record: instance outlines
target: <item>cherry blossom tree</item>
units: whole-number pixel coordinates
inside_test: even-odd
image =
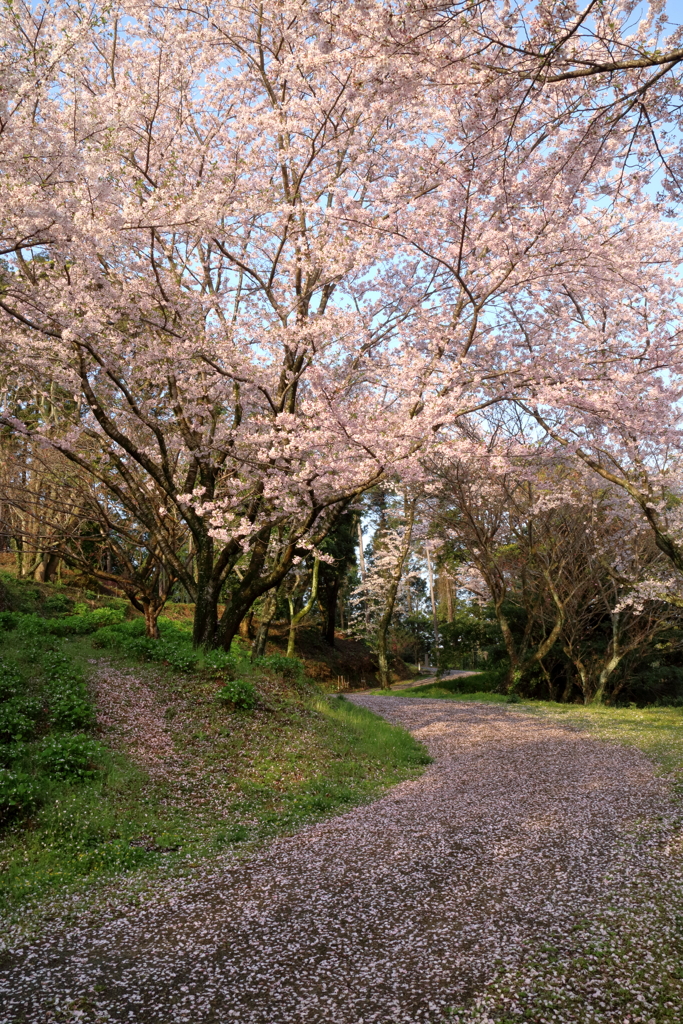
[[[584,18],[574,7],[483,3],[455,9],[373,2],[362,7],[284,0],[270,5],[212,3],[202,10],[141,2],[8,8],[2,112],[2,270],[3,375],[75,396],[70,413],[48,430],[29,425],[7,407],[2,420],[31,443],[48,444],[106,488],[151,535],[196,604],[195,642],[228,646],[252,604],[283,581],[297,558],[315,556],[328,533],[365,490],[400,473],[408,488],[423,481],[426,451],[455,443],[460,418],[501,401],[565,402],[580,387],[595,400],[617,381],[617,365],[649,382],[678,359],[674,275],[681,243],[646,188],[656,168],[636,111],[648,125],[672,116],[662,83],[678,69],[673,33],[665,64],[649,37],[664,32],[656,3],[644,12],[635,42],[616,6],[608,4]],[[169,516],[183,523],[193,539],[194,571],[174,556],[163,529]],[[637,104],[615,108],[616,74],[639,91]],[[657,138],[669,183],[675,176],[675,143]],[[522,24],[532,27],[528,52],[514,48]]]
[[[669,572],[652,579],[652,585],[663,600],[683,606],[683,515],[681,502],[683,495],[683,455],[678,404],[681,395],[680,384],[674,373],[669,372],[667,384],[636,381],[607,396],[597,409],[594,399],[579,395],[553,408],[529,406],[529,411],[560,451],[573,455],[575,460],[627,495],[634,508],[651,531],[654,541],[669,562]]]
[[[388,635],[401,585],[410,575],[410,557],[414,540],[414,530],[418,508],[418,497],[403,494],[387,508],[384,501],[382,521],[373,538],[372,560],[363,581],[356,589],[355,593],[362,598],[370,640],[377,653],[380,685],[384,688],[390,687],[391,679],[388,644]]]
[[[377,387],[376,350],[388,328],[406,310],[377,297],[371,270],[385,258],[385,241],[364,221],[353,227],[347,209],[384,211],[391,152],[404,127],[388,116],[390,95],[383,81],[382,56],[356,44],[343,23],[325,25],[307,3],[273,7],[214,5],[206,15],[135,4],[108,9],[107,16],[67,6],[10,12],[12,78],[6,91],[5,152],[12,171],[2,181],[7,211],[2,307],[7,335],[5,369],[46,388],[55,384],[79,397],[75,412],[48,436],[6,413],[5,420],[17,432],[48,443],[108,488],[152,534],[196,603],[195,642],[228,644],[253,601],[282,580],[295,560],[316,547],[355,497],[416,449],[407,403]],[[171,508],[186,524],[194,542],[194,579],[164,545],[163,524]],[[216,606],[226,581],[240,566],[219,625]]]
[[[514,455],[507,462],[482,450],[478,458],[437,470],[444,486],[435,492],[431,512],[433,526],[462,561],[457,583],[494,609],[509,662],[507,689],[533,688],[535,677],[543,678],[550,699],[570,698],[575,685],[587,704],[615,698],[628,680],[621,670],[627,662],[634,664],[656,643],[669,650],[674,632],[680,641],[681,612],[662,601],[661,575],[664,558],[621,490],[604,484],[599,476],[578,470],[572,460],[549,451]],[[560,650],[568,662],[569,672],[562,668]]]

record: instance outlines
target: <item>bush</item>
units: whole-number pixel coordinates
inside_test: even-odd
[[[29,613],[35,610],[39,604],[42,596],[39,586],[31,581],[17,578],[8,572],[0,572],[0,583],[2,587],[5,605],[4,610]]]
[[[73,605],[73,601],[64,594],[55,594],[48,597],[43,601],[42,608],[43,612],[47,614],[61,615],[70,611]]]
[[[199,660],[199,653],[192,648],[191,642],[187,639],[183,637],[173,640],[161,639],[157,641],[148,641],[156,646],[152,652],[153,660],[166,662],[172,667],[180,671],[188,672],[197,667]]]
[[[304,666],[302,661],[297,658],[289,658],[283,655],[277,654],[273,654],[257,659],[257,664],[264,669],[278,675],[285,682],[301,682],[304,675]]]
[[[4,768],[8,768],[24,757],[26,750],[26,746],[21,742],[15,743],[0,743],[0,767]]]
[[[161,635],[159,639],[149,639],[144,634],[144,623],[140,618],[129,622],[114,623],[98,630],[93,637],[93,645],[99,648],[112,647],[122,654],[143,660],[166,663],[178,671],[189,672],[202,667],[216,671],[222,671],[228,674],[234,671],[235,664],[234,659],[228,652],[221,650],[199,651],[193,647],[190,635],[170,621],[161,619],[159,623]]]
[[[21,684],[21,680],[19,674],[14,666],[8,665],[7,663],[0,661],[0,701],[5,701],[16,695],[20,688]]]
[[[48,706],[53,724],[58,728],[66,730],[81,730],[90,727],[94,721],[93,709],[82,677],[73,669],[64,655],[57,652],[50,652],[43,657],[43,665],[46,677],[46,689]]]
[[[231,678],[234,674],[236,669],[236,662],[234,656],[228,652],[222,649],[213,649],[203,652],[202,659],[204,665],[207,669],[224,672],[227,678]]]
[[[17,613],[9,611],[2,611],[0,614],[0,629],[4,631],[11,631],[17,628],[18,621],[18,617]]]
[[[23,637],[43,637],[47,631],[47,621],[35,613],[23,613],[16,616],[16,629]]]
[[[233,680],[226,683],[216,694],[216,699],[222,702],[231,703],[234,707],[244,710],[252,710],[256,705],[258,701],[258,694],[254,685],[250,682],[246,680]]]
[[[14,743],[31,738],[35,731],[35,719],[40,715],[40,706],[38,702],[15,697],[0,704],[0,741],[4,743]]]
[[[49,700],[50,715],[53,723],[57,728],[67,730],[78,730],[91,727],[94,723],[94,716],[92,707],[87,697],[68,691],[52,693]]]
[[[31,810],[39,801],[39,787],[33,778],[25,773],[8,770],[3,768],[0,772],[0,818],[9,818]]]
[[[114,625],[110,626],[105,626],[97,630],[94,635],[92,641],[93,646],[97,648],[116,647],[120,647],[127,639],[126,635],[121,626]]]
[[[104,748],[99,742],[83,734],[49,736],[43,743],[37,755],[37,762],[43,771],[52,778],[74,781],[81,781],[94,777],[102,770],[104,758]]]
[[[180,671],[190,671],[197,666],[199,656],[192,648],[190,643],[181,639],[176,641],[161,638],[157,640],[144,637],[136,638],[128,638],[124,636],[116,645],[121,652],[144,660],[167,663],[172,667]]]
[[[110,608],[100,608],[94,610],[45,621],[44,626],[45,631],[57,636],[69,636],[86,635],[97,631],[105,627],[124,622],[124,613],[118,609]]]

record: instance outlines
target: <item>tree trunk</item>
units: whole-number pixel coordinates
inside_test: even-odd
[[[561,702],[568,703],[571,697],[572,692],[574,687],[574,681],[571,677],[570,673],[568,671],[567,676],[567,680],[563,692],[561,696]]]
[[[59,556],[54,552],[45,552],[35,568],[33,576],[36,582],[49,583],[55,572],[59,561]]]
[[[310,612],[314,604],[317,597],[319,573],[319,560],[316,556],[314,564],[311,586],[311,593],[308,601],[299,612],[294,613],[294,607],[292,599],[289,599],[290,613],[290,624],[287,651],[286,657],[291,658],[295,657],[295,645],[296,631],[299,624]]]
[[[339,579],[336,577],[332,584],[326,587],[325,623],[323,633],[323,637],[326,643],[333,647],[335,646],[335,630],[339,589]]]
[[[239,633],[242,638],[246,640],[254,640],[253,627],[253,620],[254,614],[252,608],[243,619],[239,627]]]
[[[604,699],[605,691],[610,677],[622,660],[622,655],[616,654],[611,656],[600,672],[597,688],[591,699],[591,703],[596,704],[602,704]]]
[[[193,643],[195,647],[212,647],[215,641],[218,623],[217,595],[214,588],[210,585],[205,587],[198,587],[197,600],[195,606],[193,629]],[[239,622],[236,622],[235,627],[236,632]]]
[[[213,577],[213,544],[210,538],[205,543],[198,547],[196,554],[197,578],[197,594],[193,627],[193,643],[195,647],[211,647],[215,644],[218,627],[218,607],[219,589]],[[242,615],[234,627],[239,626]]]
[[[268,594],[265,600],[262,611],[262,616],[259,626],[252,648],[251,659],[252,661],[265,655],[269,631],[271,624],[276,612],[278,595],[279,588],[273,588]]]
[[[44,582],[51,582],[59,566],[60,557],[56,552],[51,552],[46,557],[44,573]]]
[[[382,688],[390,688],[391,683],[390,679],[387,638],[389,625],[391,621],[405,562],[410,550],[415,515],[416,501],[414,500],[410,503],[406,521],[405,534],[398,561],[385,600],[385,607],[378,625],[376,641],[376,646],[378,657],[380,684]]]
[[[384,689],[389,689],[391,685],[387,645],[388,626],[391,616],[389,615],[387,622],[384,622],[385,616],[383,615],[378,629],[377,642],[377,649],[380,685]]]
[[[366,579],[366,565],[364,555],[364,551],[362,525],[359,518],[357,526],[359,553],[359,560],[361,579],[364,583]],[[365,595],[363,599],[365,625],[369,628],[369,607],[367,595]]]
[[[613,612],[610,614],[612,629],[612,636],[611,645],[612,653],[601,669],[596,690],[592,699],[592,703],[599,704],[603,702],[605,691],[609,678],[620,663],[623,657],[625,652],[620,652],[620,631],[621,619],[619,613]]]
[[[495,601],[494,604],[497,620],[502,634],[509,660],[510,666],[505,684],[505,692],[509,693],[513,692],[519,681],[521,676],[520,669],[520,662],[516,646],[513,635],[506,617],[502,611],[502,601]]]
[[[159,604],[155,602],[150,601],[143,598],[142,601],[144,612],[146,636],[151,639],[159,639],[160,636],[158,624],[158,618],[163,608],[163,604]]]
[[[428,576],[430,597],[432,612],[432,621],[435,644],[434,663],[437,669],[437,678],[440,673],[439,640],[439,633],[437,609],[435,598],[433,569],[428,546],[425,548],[428,570]]]

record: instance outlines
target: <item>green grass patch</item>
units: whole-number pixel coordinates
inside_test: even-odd
[[[491,672],[482,672],[471,676],[458,677],[444,680],[427,680],[424,684],[403,689],[388,690],[374,689],[369,692],[379,694],[436,698],[444,699],[451,698],[469,700],[482,700],[497,703],[505,702],[509,699],[504,695],[494,692],[500,681],[499,675]]]
[[[659,765],[664,772],[673,776],[679,786],[683,791],[683,707],[615,707],[604,705],[577,705],[510,697],[484,689],[463,693],[460,688],[468,684],[478,687],[487,674],[427,684],[400,692],[400,696],[423,697],[517,705],[521,710],[561,721],[586,731],[598,739],[637,747]]]
[[[46,619],[33,612],[15,614],[0,633],[0,655],[6,667],[0,686],[0,728],[6,723],[0,742],[0,799],[5,796],[5,813],[0,829],[0,905],[13,915],[29,902],[34,913],[42,900],[64,891],[96,895],[98,885],[121,873],[137,872],[141,885],[160,874],[183,873],[227,849],[248,850],[269,837],[287,832],[377,797],[389,786],[420,774],[430,759],[424,747],[405,732],[341,697],[325,698],[304,675],[302,663],[289,659],[263,659],[254,666],[238,643],[231,652],[195,653],[185,623],[162,623],[161,641],[147,641],[137,623],[110,616],[91,630],[93,610],[80,610]],[[97,728],[92,694],[86,683],[94,659],[103,658],[128,680],[134,676],[148,695],[139,720],[156,715],[149,728],[165,731],[177,771],[152,772]],[[137,719],[135,686],[113,697]]]
[[[221,650],[205,651],[192,647],[192,623],[184,621],[177,622],[162,616],[158,620],[160,639],[149,639],[145,634],[144,622],[140,617],[130,621],[118,620],[104,624],[94,632],[93,645],[99,649],[106,649],[134,660],[165,664],[180,672],[209,671],[229,673],[236,669],[234,654]]]
[[[658,764],[664,772],[671,775],[678,787],[683,790],[683,707],[652,707],[648,708],[570,705],[543,701],[529,701],[519,708],[528,711],[569,724],[588,732],[597,739],[637,747]]]

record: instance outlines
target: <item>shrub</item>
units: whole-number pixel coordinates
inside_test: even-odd
[[[250,682],[246,680],[230,680],[216,693],[216,699],[222,702],[231,703],[234,707],[244,710],[250,710],[254,708],[258,701],[258,694],[254,685]]]
[[[116,625],[105,626],[97,630],[94,635],[92,641],[93,646],[97,648],[114,647],[120,647],[122,643],[126,641],[126,636],[121,627]]]
[[[5,701],[16,695],[21,685],[21,679],[15,667],[4,662],[0,661],[0,701]]]
[[[261,658],[257,660],[257,664],[264,669],[280,676],[283,681],[288,682],[301,682],[304,674],[304,666],[302,661],[297,658],[289,658],[283,655],[277,654],[273,654]]]
[[[199,656],[198,652],[193,649],[189,640],[183,637],[173,640],[162,639],[150,642],[156,645],[152,652],[153,660],[168,662],[170,666],[180,671],[190,671],[198,666]]]
[[[83,734],[50,736],[44,741],[37,755],[37,761],[42,770],[52,778],[75,781],[82,781],[96,776],[102,769],[104,757],[104,748],[99,742]]]
[[[33,612],[41,600],[40,588],[33,582],[28,580],[20,580],[6,572],[0,572],[0,583],[4,592],[5,608],[15,612]]]
[[[65,594],[55,594],[48,597],[43,601],[42,610],[47,614],[53,614],[58,615],[66,613],[71,610],[73,603]]]
[[[0,818],[9,818],[30,810],[39,802],[39,787],[33,778],[25,773],[1,768],[0,773]]]
[[[47,702],[53,724],[63,730],[81,730],[90,727],[94,721],[94,714],[84,681],[78,672],[74,671],[66,657],[58,652],[50,652],[43,657],[43,665],[46,677]]]
[[[40,712],[40,706],[37,702],[15,697],[0,704],[0,741],[4,743],[12,743],[28,739],[35,733],[35,720]]]
[[[24,613],[17,615],[16,628],[21,635],[27,637],[43,637],[46,631],[47,621],[35,613]]]
[[[124,622],[124,613],[118,609],[110,608],[100,608],[94,610],[45,621],[44,626],[46,631],[56,636],[85,635],[93,633],[105,627]]]
[[[17,627],[18,619],[17,613],[9,611],[2,611],[0,614],[0,628],[4,631],[12,631]]]
[[[95,721],[92,707],[87,697],[68,691],[51,693],[49,700],[50,715],[53,723],[57,728],[68,730],[78,730],[91,727]]]
[[[149,639],[144,634],[144,622],[137,618],[131,622],[114,623],[98,630],[93,637],[93,645],[97,647],[113,647],[121,654],[149,661],[164,662],[179,671],[188,672],[203,667],[228,673],[234,669],[234,660],[229,653],[219,650],[201,652],[193,648],[190,635],[168,620],[160,620],[160,639]]]
[[[42,665],[47,679],[56,679],[71,676],[77,678],[69,658],[59,651],[47,651],[42,659]]]
[[[233,677],[236,669],[236,662],[234,656],[228,652],[222,649],[211,649],[203,653],[202,658],[203,664],[207,669],[224,672],[227,678]]]
[[[14,743],[0,743],[0,767],[4,768],[8,768],[24,757],[26,750],[26,746],[21,741]]]

